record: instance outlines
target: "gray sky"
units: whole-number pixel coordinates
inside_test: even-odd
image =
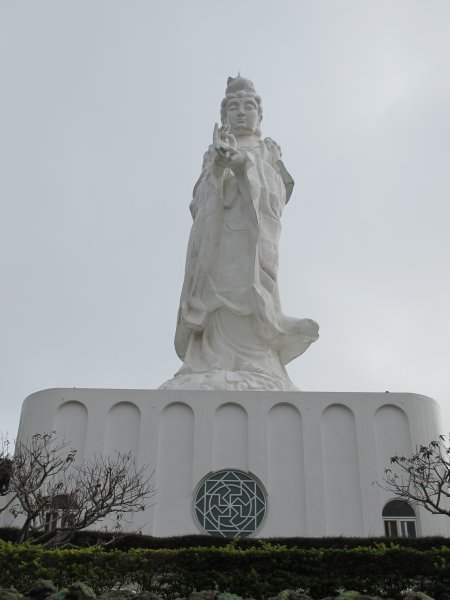
[[[416,392],[434,397],[442,406],[444,433],[450,429],[450,1],[444,0],[126,0],[0,0],[0,429],[16,434],[22,399],[32,392],[52,387],[156,388],[179,368],[173,338],[190,224],[188,207],[229,76],[240,73],[253,80],[264,104],[263,134],[280,143],[286,165],[297,183],[284,215],[279,277],[281,298],[285,314],[316,319],[321,327],[321,339],[288,367],[292,379],[302,390]]]

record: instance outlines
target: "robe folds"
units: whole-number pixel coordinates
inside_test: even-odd
[[[318,336],[318,326],[313,320],[287,317],[282,313],[277,285],[278,247],[281,229],[281,215],[286,202],[286,189],[291,190],[292,184],[282,162],[279,148],[269,137],[245,150],[246,158],[243,170],[236,174],[227,169],[219,176],[213,166],[214,150],[211,146],[204,157],[202,173],[195,187],[190,207],[193,220],[188,246],[184,281],[181,296],[175,338],[176,352],[184,364],[173,380],[164,384],[163,388],[218,389],[255,389],[296,390],[286,372],[284,365],[303,353]]]

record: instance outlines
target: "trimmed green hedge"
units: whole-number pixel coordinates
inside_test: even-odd
[[[383,544],[371,547],[322,549],[314,548],[309,549],[277,547],[266,544],[259,548],[239,549],[234,542],[223,548],[203,548],[146,550],[134,549],[125,552],[95,548],[79,550],[45,550],[38,546],[19,546],[0,541],[0,587],[14,586],[24,592],[37,578],[50,579],[59,587],[64,587],[76,580],[84,582],[99,593],[115,586],[136,583],[146,590],[153,591],[166,598],[187,597],[192,590],[217,589],[261,600],[275,595],[282,589],[305,589],[315,598],[335,594],[338,589],[356,589],[369,594],[399,598],[402,590],[413,588],[425,592],[437,600],[448,600],[450,596],[450,547],[444,547],[422,550],[396,545],[387,546]]]
[[[173,549],[207,547],[228,547],[231,539],[206,535],[191,535],[167,537],[162,538],[133,533],[118,537],[111,533],[85,530],[76,533],[72,541],[73,545],[80,547],[91,547],[101,543],[113,540],[109,545],[105,546],[105,550],[119,549],[125,551],[138,548],[153,549]],[[368,547],[394,541],[386,538],[346,537],[315,537],[269,538],[261,540],[260,538],[247,538],[233,539],[233,545],[239,549],[261,548],[261,544],[267,543],[284,546],[288,548],[345,548]],[[450,545],[450,539],[443,537],[421,537],[419,538],[395,538],[395,544],[404,547],[409,547],[421,550]],[[18,538],[19,532],[18,528],[0,528],[0,539],[15,542]]]

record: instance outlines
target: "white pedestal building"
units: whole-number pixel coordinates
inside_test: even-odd
[[[374,482],[381,480],[390,456],[397,454],[410,455],[417,444],[427,443],[440,433],[437,403],[430,398],[414,394],[380,393],[256,392],[83,389],[62,388],[36,392],[24,401],[18,439],[25,440],[37,432],[56,431],[57,436],[71,442],[81,458],[94,454],[131,451],[139,464],[149,464],[155,471],[156,494],[152,506],[133,523],[145,533],[157,536],[209,533],[222,536],[247,535],[262,537],[319,536],[385,536],[387,520],[403,535],[448,535],[447,517],[434,516],[417,508],[410,514],[395,515],[395,510],[383,510],[393,498]]]

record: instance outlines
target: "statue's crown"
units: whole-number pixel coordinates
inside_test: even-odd
[[[242,77],[239,74],[236,78],[229,77],[227,81],[227,85],[225,93],[226,95],[231,94],[235,94],[240,91],[243,91],[251,93],[256,94],[256,91],[253,82],[250,80]]]

